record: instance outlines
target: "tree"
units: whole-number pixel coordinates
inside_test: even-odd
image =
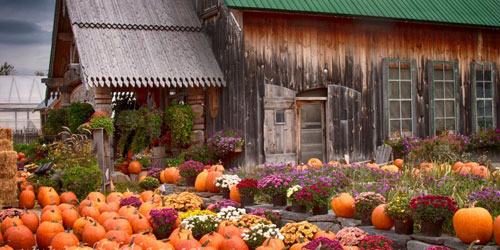
[[[45,76],[45,73],[44,72],[40,70],[41,71],[35,71],[34,74],[36,76]]]
[[[2,65],[0,65],[0,75],[10,75],[15,72],[14,68],[15,67],[11,65],[6,62]]]

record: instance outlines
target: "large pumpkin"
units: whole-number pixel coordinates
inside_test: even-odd
[[[175,248],[175,250],[180,250],[193,249],[197,249],[202,246],[201,245],[198,241],[190,237],[187,238],[189,239],[180,240],[176,243]]]
[[[75,207],[71,207],[63,211],[62,215],[63,225],[65,229],[68,229],[73,228],[73,225],[75,221],[79,218],[79,214]]]
[[[209,172],[209,173],[206,180],[206,187],[208,191],[215,193],[219,192],[218,188],[215,186],[215,182],[216,178],[217,178],[223,175],[223,173],[219,171],[212,171],[214,172]]]
[[[174,246],[176,245],[178,241],[183,240],[190,238],[194,238],[190,230],[178,228],[174,230],[169,237],[169,242]]]
[[[8,245],[15,250],[28,249],[35,249],[36,245],[34,234],[31,232],[29,228],[23,225],[18,225],[11,227],[5,232],[4,237],[4,242]]]
[[[49,249],[52,240],[55,236],[57,234],[61,232],[64,232],[64,229],[61,223],[49,221],[45,221],[40,224],[36,232],[36,238],[37,244],[39,249]]]
[[[119,214],[116,212],[104,212],[99,216],[98,220],[97,220],[99,224],[104,225],[105,222],[110,219],[117,217],[119,217]]]
[[[385,230],[389,230],[394,226],[394,222],[393,221],[386,213],[386,204],[380,204],[373,210],[371,218],[372,220],[373,226],[378,229]]]
[[[223,172],[225,171],[225,167],[224,169],[223,165],[218,164],[216,165],[209,166],[211,167],[207,170],[210,172],[217,171]]]
[[[167,183],[166,179],[164,173],[165,175],[165,170],[163,170],[160,174],[160,182],[163,184]]]
[[[132,161],[129,163],[128,170],[130,174],[139,174],[142,170],[142,164],[140,162],[136,161]]]
[[[73,227],[73,232],[81,241],[82,237],[82,234],[83,230],[86,225],[91,224],[95,222],[95,220],[90,217],[81,217],[74,222]]]
[[[60,202],[63,203],[69,203],[75,205],[76,205],[78,201],[77,197],[73,192],[69,191],[67,192],[65,192],[60,195]]]
[[[224,237],[220,234],[215,232],[211,232],[211,233],[204,235],[200,240],[200,244],[204,245],[208,241],[207,246],[210,246],[216,249],[219,249],[221,244],[224,239]]]
[[[239,203],[241,202],[241,200],[239,192],[236,186],[237,185],[233,185],[230,190],[230,199]]]
[[[92,246],[99,241],[105,237],[106,231],[104,227],[100,225],[99,225],[95,220],[93,224],[87,224],[84,228],[82,234],[82,240],[83,242],[88,244],[88,245]]]
[[[355,214],[354,203],[354,199],[350,194],[346,193],[341,193],[332,199],[331,204],[332,209],[334,212],[338,217],[349,218],[353,218]]]
[[[35,194],[33,191],[29,190],[24,190],[20,193],[19,200],[19,207],[22,208],[31,209],[34,207],[35,203]]]
[[[497,244],[498,245],[500,246],[500,216],[497,216],[497,217],[494,222],[494,237]]]
[[[249,250],[248,246],[246,244],[240,237],[235,237],[227,236],[222,242],[219,250],[229,250],[233,249],[242,250]]]
[[[168,167],[164,172],[164,178],[166,182],[166,183],[175,184],[177,183],[180,177],[178,168],[172,167]]]
[[[394,165],[398,167],[400,169],[402,169],[403,163],[403,159],[398,159],[400,158],[394,160]]]
[[[4,235],[8,228],[12,227],[15,225],[23,225],[23,223],[21,219],[17,217],[8,217],[4,219],[1,224],[1,231],[2,235]]]
[[[121,244],[129,244],[130,242],[131,237],[126,231],[120,230],[109,230],[111,231],[107,231],[105,237],[109,239],[112,238],[114,239],[112,240]]]
[[[322,161],[316,158],[312,158],[308,160],[307,164],[314,168],[319,168],[323,165]]]
[[[483,178],[488,179],[490,177],[490,173],[487,167],[483,166],[477,166],[471,169],[471,173],[476,176],[479,176]]]
[[[471,206],[470,208],[464,208],[460,209],[454,214],[453,219],[453,226],[455,230],[457,236],[463,243],[470,244],[476,240],[480,240],[479,244],[484,244],[490,241],[491,237],[493,233],[493,219],[490,213],[484,208]]]
[[[39,190],[37,198],[38,198],[38,202],[41,207],[44,207],[48,205],[54,205],[52,204],[59,205],[60,201],[59,195],[57,193],[52,187],[41,187]]]
[[[37,214],[32,211],[25,211],[21,217],[21,219],[23,223],[23,225],[27,226],[33,233],[35,233],[39,225],[39,218]]]
[[[52,209],[42,213],[40,218],[40,222],[51,221],[62,223],[63,222],[61,213],[58,211]]]
[[[74,234],[65,232],[61,232],[57,234],[53,237],[53,238],[50,245],[51,249],[56,250],[63,250],[67,248],[68,247],[74,246],[78,246],[79,245],[79,241],[77,237]]]
[[[118,192],[114,192],[110,193],[106,198],[106,201],[109,202],[117,202],[119,203],[123,197],[123,194]]]
[[[205,192],[207,191],[206,184],[206,180],[208,176],[208,171],[206,170],[204,170],[200,173],[199,173],[196,179],[195,183],[195,187],[196,191],[201,192]]]
[[[452,167],[452,171],[457,172],[459,172],[464,166],[465,168],[465,164],[459,161],[457,162],[455,162]]]

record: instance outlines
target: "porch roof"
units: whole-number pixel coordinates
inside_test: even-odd
[[[88,0],[84,1],[76,0],[66,0],[67,7],[80,59],[82,79],[89,87],[99,86],[118,87],[194,87],[225,86],[222,72],[214,56],[209,43],[202,30],[201,24],[190,1],[182,0]]]

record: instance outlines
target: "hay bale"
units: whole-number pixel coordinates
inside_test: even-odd
[[[0,128],[0,140],[8,140],[13,141],[13,130],[10,128]]]
[[[0,186],[2,187],[0,190],[0,203],[2,207],[9,207],[14,206],[17,202],[17,185],[14,177],[9,179],[0,179]]]
[[[17,172],[17,153],[14,151],[0,151],[0,178],[3,179],[7,179],[14,178]]]
[[[0,139],[0,152],[3,151],[12,151],[13,149],[13,141],[11,140],[4,139]]]

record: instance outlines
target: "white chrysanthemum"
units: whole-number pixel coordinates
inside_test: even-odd
[[[241,209],[230,206],[231,207],[222,208],[218,214],[217,212],[217,216],[222,220],[226,220],[237,221],[242,215],[246,214],[246,210],[245,209]]]
[[[229,189],[234,185],[238,184],[241,180],[239,176],[237,175],[223,175],[215,179],[215,186],[219,188],[222,188]]]
[[[289,198],[296,192],[302,189],[303,188],[299,185],[295,185],[293,186],[289,188],[288,187],[287,193],[287,197]]]

